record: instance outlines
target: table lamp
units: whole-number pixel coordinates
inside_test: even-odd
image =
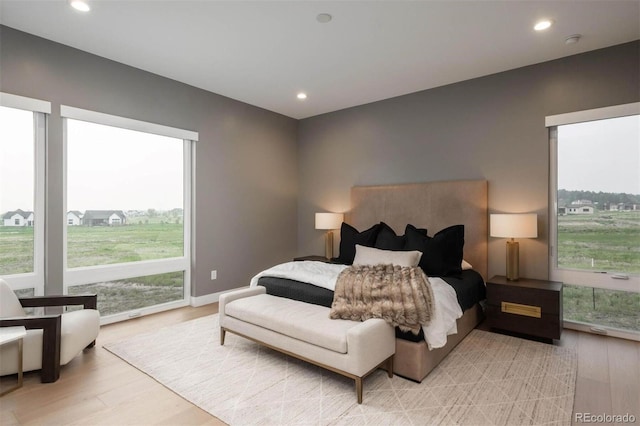
[[[322,230],[327,230],[325,237],[325,256],[329,261],[333,256],[333,234],[332,230],[340,228],[343,221],[344,215],[340,213],[315,213],[315,229]]]
[[[515,281],[519,279],[519,244],[514,238],[537,238],[537,214],[490,214],[490,237],[510,238],[506,244],[506,276],[507,280]]]

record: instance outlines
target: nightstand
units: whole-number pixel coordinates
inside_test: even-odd
[[[522,278],[516,281],[509,281],[503,276],[495,276],[486,283],[487,305],[487,316],[488,324],[491,328],[524,334],[550,340],[555,339],[560,339],[563,324],[562,305],[562,283],[553,281]]]
[[[323,256],[315,255],[311,255],[307,256],[297,257],[292,260],[297,261],[318,261],[328,263],[330,262],[330,260]]]

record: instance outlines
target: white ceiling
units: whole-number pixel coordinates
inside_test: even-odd
[[[510,0],[492,1],[292,1],[87,0],[93,9],[86,15],[71,9],[66,0],[0,0],[0,23],[33,34],[294,118],[303,118],[617,44],[640,39],[640,1],[597,1],[575,0],[547,1]],[[539,18],[552,18],[556,23],[544,33],[533,32],[532,26]],[[584,35],[578,44],[566,45],[564,40],[575,32]],[[334,19],[325,25],[316,21],[317,13],[330,13]],[[308,99],[301,101],[295,97],[300,90],[308,93]]]

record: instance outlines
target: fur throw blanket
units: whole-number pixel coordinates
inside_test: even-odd
[[[403,331],[411,331],[415,334],[419,333],[421,325],[427,325],[431,320],[433,308],[433,294],[427,278],[420,267],[403,267],[395,265],[353,265],[342,271],[337,280],[330,315],[331,319],[345,319],[357,321],[362,321],[372,318],[382,318],[393,326],[397,326]]]

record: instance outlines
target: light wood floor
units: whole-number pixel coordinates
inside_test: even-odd
[[[52,384],[40,384],[38,373],[26,373],[23,388],[0,398],[0,422],[1,426],[18,425],[143,425],[157,424],[172,425],[224,425],[222,422],[178,396],[146,375],[104,349],[103,345],[133,335],[217,312],[217,304],[196,308],[188,307],[102,327],[96,347],[86,351],[63,368],[59,380]],[[574,411],[595,414],[633,414],[640,424],[640,343],[593,335],[565,329],[560,345],[577,347],[579,359]]]
[[[103,345],[134,335],[217,312],[218,304],[213,304],[197,308],[187,307],[101,327],[95,348],[87,350],[63,367],[58,382],[42,385],[37,372],[25,373],[23,387],[0,398],[0,426],[16,425],[149,425],[153,424],[174,425],[225,425],[221,421],[175,394],[151,378],[104,349]]]
[[[561,341],[561,345],[568,346],[578,346],[578,374],[576,382],[576,395],[574,405],[574,413],[583,413],[621,415],[628,414],[635,416],[635,424],[640,424],[640,343],[631,341],[570,330],[564,330]]]

